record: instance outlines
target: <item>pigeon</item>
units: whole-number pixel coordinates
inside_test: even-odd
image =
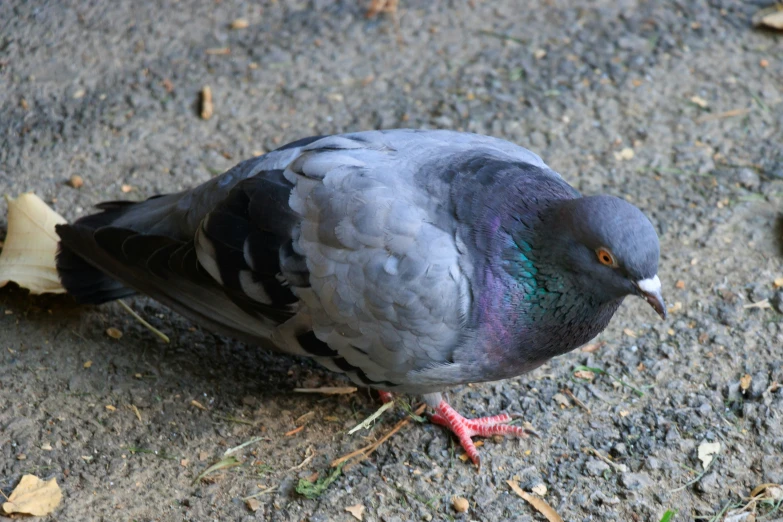
[[[443,391],[454,386],[517,377],[590,341],[604,329],[627,295],[643,297],[663,319],[666,313],[658,271],[659,241],[652,223],[639,209],[622,199],[606,195],[583,196],[531,151],[501,139],[456,131],[397,129],[304,138],[242,163],[195,188],[136,202],[115,201],[99,204],[100,212],[57,227],[60,243],[56,266],[63,285],[78,302],[98,304],[134,294],[146,294],[207,329],[265,348],[309,358],[361,385],[382,391],[421,395],[433,412],[430,419],[454,433],[475,465],[481,464],[472,436],[528,435],[524,428],[509,424],[509,414],[473,419],[463,417],[444,400]]]

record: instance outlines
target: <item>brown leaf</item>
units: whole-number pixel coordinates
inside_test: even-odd
[[[580,370],[573,373],[573,376],[580,379],[589,380],[593,380],[595,376],[595,373],[591,371],[587,370]]]
[[[752,381],[752,376],[748,374],[746,374],[741,377],[740,382],[740,387],[743,392],[747,390],[750,386]]]
[[[62,499],[62,494],[55,477],[46,482],[33,475],[24,475],[17,486],[2,506],[3,510],[6,514],[18,513],[36,516],[44,516],[52,513]]]
[[[602,341],[603,342],[599,342],[585,345],[581,349],[582,352],[592,353],[596,351],[605,345],[606,343]]]
[[[346,506],[345,511],[349,512],[356,520],[362,521],[364,512],[366,508],[360,504],[356,505],[347,507]]]
[[[55,258],[59,242],[59,238],[55,231],[55,225],[67,223],[65,219],[49,207],[36,194],[26,193],[14,199],[6,197],[8,208],[8,229],[0,260],[0,288],[12,281],[34,294],[49,293],[64,293],[65,291],[60,282],[55,263]]]
[[[562,518],[557,513],[547,502],[542,499],[533,496],[522,490],[516,481],[508,480],[506,482],[516,494],[525,500],[530,504],[544,516],[546,517],[549,522],[564,522]]]
[[[191,405],[192,405],[202,410],[207,411],[207,408],[202,404],[198,401],[194,399],[195,400],[191,400]]]

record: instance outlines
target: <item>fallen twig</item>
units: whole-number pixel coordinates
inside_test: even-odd
[[[272,441],[267,437],[255,437],[239,445],[229,449],[224,452],[223,456],[227,456],[243,448],[253,444],[260,441]]]
[[[386,435],[377,441],[365,447],[350,453],[333,461],[329,466],[334,467],[339,466],[351,459],[358,457],[354,462],[349,463],[347,469],[370,456],[377,448],[410,422],[412,418],[408,417],[398,422]],[[414,412],[415,415],[421,415],[426,408],[426,404],[421,404]]]
[[[170,338],[149,323],[139,315],[122,300],[118,300],[118,303],[140,323],[166,343],[170,343]]]

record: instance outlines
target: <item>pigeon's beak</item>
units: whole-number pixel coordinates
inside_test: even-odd
[[[639,289],[641,297],[645,299],[661,317],[662,319],[666,319],[667,312],[661,290],[661,283],[659,278],[656,274],[654,277],[638,281],[636,285]]]

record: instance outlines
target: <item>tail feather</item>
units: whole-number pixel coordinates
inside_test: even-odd
[[[129,288],[86,261],[71,248],[61,241],[59,251],[56,258],[57,268],[63,287],[81,304],[98,304],[133,295],[136,291]],[[128,205],[116,206],[104,204],[99,208],[105,209],[103,212],[84,217],[75,223],[73,227],[82,227],[86,229],[96,229],[110,224],[122,213],[122,209]],[[62,236],[61,232],[71,225],[59,225],[57,229],[58,234]]]

